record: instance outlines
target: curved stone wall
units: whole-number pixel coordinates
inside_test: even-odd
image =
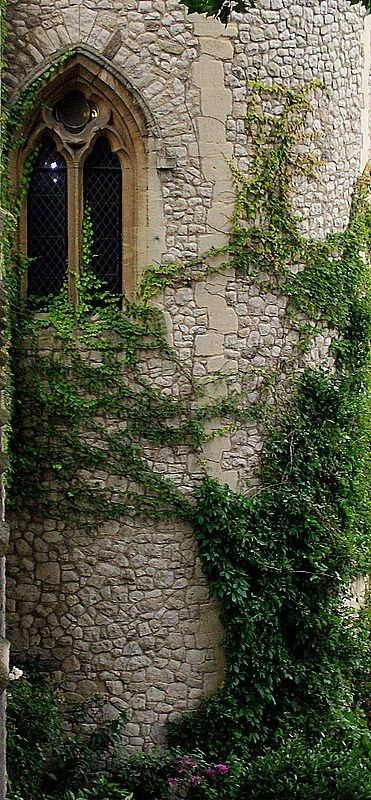
[[[299,181],[297,202],[306,230],[315,235],[342,228],[346,223],[353,186],[361,168],[362,137],[368,136],[368,122],[361,116],[361,110],[368,107],[367,87],[363,76],[366,45],[363,14],[344,0],[330,0],[299,2],[279,0],[258,0],[258,7],[238,16],[227,27],[198,15],[187,16],[185,7],[175,0],[111,0],[105,3],[83,0],[9,0],[9,85],[14,94],[64,48],[80,43],[105,58],[130,81],[151,109],[167,157],[175,159],[175,169],[160,171],[163,203],[162,207],[166,242],[163,254],[164,260],[192,257],[209,246],[224,241],[233,204],[233,194],[226,159],[233,158],[242,169],[249,171],[252,155],[245,129],[245,121],[249,91],[246,81],[259,80],[296,86],[317,79],[324,84],[327,94],[318,95],[317,110],[312,120],[312,129],[323,136],[316,145],[323,159],[320,177],[314,182]]]
[[[216,689],[224,672],[223,655],[218,646],[222,633],[216,606],[210,600],[191,532],[184,524],[168,522],[156,525],[145,520],[103,523],[89,534],[67,528],[63,523],[21,515],[12,522],[12,549],[9,562],[9,626],[11,633],[13,657],[32,656],[42,658],[75,700],[100,690],[109,698],[104,712],[109,715],[125,710],[131,720],[124,731],[132,747],[162,742],[166,719],[172,714],[196,708],[202,697]]]
[[[111,63],[132,84],[150,109],[158,131],[156,176],[158,193],[149,204],[151,218],[147,260],[170,262],[196,256],[209,247],[226,243],[234,199],[228,160],[232,158],[248,174],[253,156],[245,125],[249,89],[247,78],[296,86],[317,78],[323,80],[330,94],[315,93],[315,112],[309,122],[313,132],[324,134],[310,145],[324,160],[317,180],[297,179],[293,203],[308,234],[320,237],[347,224],[352,189],[368,146],[368,119],[365,108],[364,25],[361,13],[345,1],[328,0],[299,3],[276,0],[259,0],[257,8],[236,17],[228,27],[195,15],[187,17],[184,7],[174,0],[135,1],[10,0],[10,88],[15,91],[67,45],[81,43]],[[131,747],[161,741],[163,725],[170,714],[193,708],[223,680],[223,659],[220,648],[222,632],[215,604],[211,602],[190,530],[182,524],[127,520],[99,526],[91,538],[52,520],[32,519],[26,511],[12,520],[12,551],[9,557],[9,623],[14,653],[47,656],[57,675],[65,674],[68,689],[76,696],[99,689],[109,695],[108,714],[128,706],[131,717],[127,732]],[[333,363],[329,348],[334,331],[314,332],[309,352],[303,357],[297,347],[298,334],[285,318],[286,298],[279,292],[229,271],[204,280],[168,289],[158,301],[164,312],[170,339],[180,359],[201,381],[220,371],[229,375],[229,387],[245,393],[248,403],[258,402],[266,373],[277,371],[277,395],[284,400],[287,392],[287,374],[310,364],[332,370]],[[200,459],[214,476],[245,493],[254,489],[264,437],[264,428],[254,421],[241,430],[210,439]],[[145,450],[150,465],[173,481],[190,495],[202,476],[200,461],[186,447]],[[172,364],[150,360],[142,369],[163,392],[181,396],[183,385]],[[109,481],[111,476],[95,474],[91,480]]]

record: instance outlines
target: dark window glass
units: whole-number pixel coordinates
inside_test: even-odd
[[[34,166],[28,191],[27,210],[28,256],[31,260],[28,271],[28,294],[42,296],[59,293],[66,275],[67,263],[67,185],[66,162],[57,149],[52,139],[46,138],[42,140],[41,149]]]
[[[112,152],[106,139],[99,137],[91,153],[86,160],[84,168],[84,201],[90,207],[93,232],[93,268],[98,277],[103,280],[108,290],[115,294],[121,294],[122,290],[122,172],[119,158]]]

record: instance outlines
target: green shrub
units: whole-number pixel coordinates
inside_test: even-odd
[[[125,756],[114,759],[110,771],[114,780],[121,782],[132,792],[135,800],[154,800],[154,798],[163,798],[168,796],[168,778],[170,774],[174,758],[170,751],[155,751],[148,753],[139,753],[131,757],[127,758]]]
[[[222,797],[226,800],[233,800],[239,785],[239,775],[243,766],[236,758],[231,764],[215,763],[205,759],[204,754],[198,751],[189,755],[167,750],[166,752],[140,753],[130,758],[117,762],[114,771],[116,778],[120,776],[124,784],[132,790],[134,800],[177,800],[177,798],[186,798],[204,800],[217,800]]]
[[[9,800],[68,800],[68,791],[71,798],[82,792],[86,797],[107,800],[125,797],[120,787],[104,785],[105,777],[97,779],[94,775],[94,767],[107,758],[120,732],[123,718],[106,723],[101,721],[102,699],[94,698],[85,703],[73,704],[67,702],[62,689],[50,683],[45,672],[35,665],[25,668],[25,677],[11,683],[8,695],[8,710],[7,714],[8,730],[7,746],[9,789]],[[81,733],[89,722],[93,733]]]
[[[122,788],[102,775],[95,779],[89,789],[83,790],[75,794],[75,792],[67,791],[62,800],[133,800],[133,795]],[[51,800],[51,798],[46,798],[46,800]]]
[[[371,800],[371,738],[366,728],[360,726],[358,731],[349,736],[337,734],[332,738],[328,735],[311,744],[300,733],[291,733],[285,741],[276,749],[268,750],[246,764],[245,776],[240,789],[235,795],[235,800],[270,800],[334,800]]]

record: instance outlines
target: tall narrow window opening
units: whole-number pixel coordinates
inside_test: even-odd
[[[142,268],[148,263],[148,249],[152,239],[148,234],[148,180],[155,181],[156,150],[154,141],[148,144],[149,129],[139,99],[132,95],[130,87],[110,73],[108,66],[97,73],[96,62],[85,52],[73,57],[40,92],[39,99],[23,131],[23,145],[12,160],[12,178],[15,192],[19,190],[27,159],[38,149],[26,201],[21,210],[18,229],[19,251],[30,258],[28,274],[23,276],[21,291],[28,294],[34,307],[44,306],[31,298],[57,295],[66,280],[69,301],[76,307],[81,299],[78,277],[83,267],[83,231],[84,207],[90,207],[94,241],[92,267],[106,289],[117,296],[133,297]],[[149,170],[149,153],[153,170]]]
[[[84,203],[90,209],[93,232],[93,268],[96,274],[105,284],[108,290],[118,295],[123,291],[122,282],[122,171],[120,161],[117,155],[113,153],[107,140],[103,137],[99,137],[91,153],[86,160],[84,168]]]
[[[67,264],[67,169],[65,160],[58,150],[52,138],[44,137],[41,143],[41,148],[32,172],[27,201],[27,254],[30,261],[28,272],[28,295],[36,296],[54,295],[58,293],[66,276]]]

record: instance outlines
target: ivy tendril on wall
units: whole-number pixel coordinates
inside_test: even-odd
[[[232,166],[237,198],[230,243],[223,252],[226,267],[234,267],[241,279],[268,273],[268,283],[288,296],[290,320],[300,333],[298,347],[304,352],[314,331],[313,324],[333,329],[334,371],[311,368],[291,377],[290,398],[283,409],[263,402],[248,407],[245,398],[227,391],[224,398],[209,402],[202,381],[195,381],[169,345],[161,312],[149,302],[154,295],[169,286],[202,279],[223,267],[213,265],[213,252],[204,255],[202,271],[191,262],[147,269],[134,302],[124,298],[122,311],[93,272],[94,239],[88,207],[85,211],[82,271],[78,278],[79,306],[71,308],[65,288],[35,315],[18,292],[25,262],[16,255],[14,227],[21,202],[8,191],[6,200],[10,221],[5,246],[5,263],[9,297],[13,407],[13,423],[9,438],[10,458],[8,501],[11,508],[26,507],[34,514],[52,514],[72,526],[92,528],[101,520],[137,513],[152,518],[182,516],[192,523],[212,594],[220,600],[225,631],[226,681],[217,693],[204,701],[199,710],[169,724],[169,746],[186,752],[198,747],[211,762],[239,761],[238,783],[225,791],[225,798],[300,797],[282,774],[282,765],[301,758],[305,786],[314,757],[323,764],[322,778],[341,752],[348,776],[338,768],[338,782],[357,773],[359,800],[365,800],[370,786],[363,766],[371,744],[365,721],[369,625],[366,609],[359,612],[342,603],[352,580],[369,569],[369,508],[367,502],[369,466],[369,407],[368,402],[370,321],[369,266],[371,214],[368,171],[357,183],[348,228],[319,241],[305,239],[291,207],[293,173],[311,175],[316,164],[311,159],[298,157],[296,146],[303,138],[314,84],[297,91],[254,83],[247,123],[255,153],[255,172],[251,180]],[[187,445],[201,460],[208,422],[216,418],[225,426],[238,427],[250,419],[261,419],[268,428],[258,491],[249,499],[212,480],[206,473],[192,503],[173,483],[154,470],[145,454],[146,447]],[[148,356],[173,363],[175,377],[182,375],[183,395],[176,399],[155,388],[142,369]],[[20,145],[13,132],[21,130],[24,114],[33,106],[48,73],[29,89],[9,114],[7,148]],[[125,487],[115,491],[97,487],[93,477],[98,470],[117,477]],[[273,98],[282,106],[279,115],[264,110]],[[29,171],[22,182],[21,198],[27,190]]]

